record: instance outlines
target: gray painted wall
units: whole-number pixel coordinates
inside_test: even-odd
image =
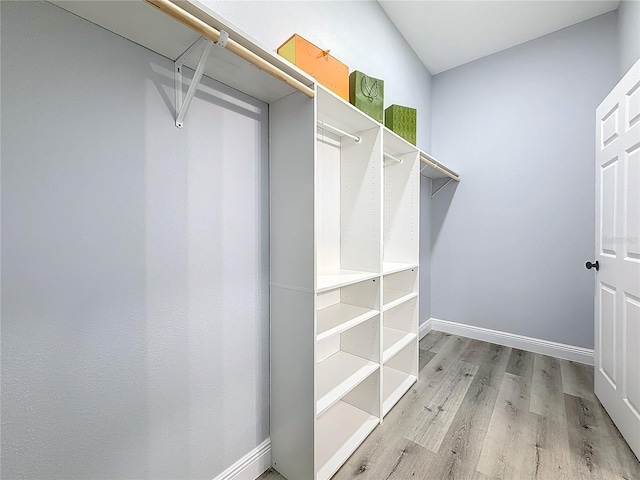
[[[268,329],[268,129],[267,106],[209,80],[195,98],[182,131],[173,126],[173,62],[44,2],[1,2],[2,65],[2,101],[2,478],[60,479],[183,478],[210,480],[269,436]]]
[[[620,65],[620,77],[622,77],[640,57],[640,0],[622,0],[619,5],[618,14]]]
[[[432,317],[584,347],[593,347],[593,274],[584,268],[584,262],[594,255],[594,179],[595,109],[618,80],[618,63],[616,15],[615,11],[451,70],[433,77],[432,144],[434,155],[462,175],[460,185],[446,189],[432,200]]]

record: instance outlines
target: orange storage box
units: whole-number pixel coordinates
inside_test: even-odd
[[[349,70],[347,66],[330,55],[328,50],[323,50],[295,33],[277,49],[277,53],[295,65],[315,78],[317,82],[324,86],[335,93],[346,101],[349,101]]]

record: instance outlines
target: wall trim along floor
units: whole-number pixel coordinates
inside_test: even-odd
[[[271,467],[271,441],[268,437],[266,440],[249,452],[220,474],[213,479],[215,480],[237,480],[256,479]]]
[[[523,350],[593,366],[594,362],[594,350],[520,335],[452,322],[440,319],[430,318],[420,326],[420,339],[431,330],[452,334]]]

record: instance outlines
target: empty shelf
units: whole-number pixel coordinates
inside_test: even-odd
[[[327,480],[335,473],[342,464],[356,449],[360,444],[379,423],[379,418],[372,415],[343,401],[340,401],[319,418],[317,424],[316,450],[317,465],[319,465],[317,480]]]
[[[384,305],[383,310],[387,310],[396,306],[408,300],[417,296],[417,293],[408,292],[399,290],[391,289],[384,289],[383,295]]]
[[[318,363],[316,367],[317,403],[317,414],[320,415],[339,400],[378,368],[378,364],[360,357],[341,351],[339,351],[326,359]]]
[[[383,262],[383,273],[386,274],[393,273],[413,268],[417,268],[419,266],[416,264],[407,263],[391,262]]]
[[[332,289],[370,279],[378,277],[378,273],[349,270],[339,270],[319,273],[317,279],[316,292],[320,292]]]
[[[332,336],[340,333],[373,317],[379,313],[377,310],[370,309],[358,306],[347,304],[339,303],[325,308],[318,311],[317,316],[317,340],[320,341]]]
[[[417,379],[416,376],[402,372],[384,365],[383,370],[383,415],[386,415],[389,411],[400,399],[404,395]]]
[[[415,340],[417,335],[415,333],[407,332],[392,328],[384,327],[383,334],[383,363],[391,358],[406,346],[413,340]]]

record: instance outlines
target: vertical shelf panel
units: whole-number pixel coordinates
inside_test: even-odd
[[[384,168],[384,240],[383,257],[385,264],[384,273],[399,269],[403,265],[408,267],[419,264],[419,209],[420,195],[419,188],[420,162],[419,151],[414,147],[385,128],[383,139],[383,152],[388,153],[401,160],[401,164],[387,162]]]
[[[341,264],[342,268],[375,272],[381,272],[381,250],[380,225],[382,217],[380,209],[381,190],[381,128],[374,128],[369,130],[357,132],[361,139],[359,144],[346,137],[342,138],[341,184],[340,188],[342,197],[341,222]]]
[[[314,102],[301,93],[296,93],[270,104],[270,161],[269,170],[270,192],[270,280],[272,284],[293,286],[311,291],[314,289],[314,257],[315,253],[314,205],[314,185],[315,127]]]
[[[418,361],[418,307],[419,219],[420,187],[419,183],[420,163],[419,151],[385,127],[383,137],[383,151],[401,160],[400,164],[389,161],[384,169],[383,246],[383,354],[382,385],[383,416],[387,414],[417,379]]]
[[[417,361],[416,361],[418,350],[417,339],[410,343],[384,364],[383,371],[383,415],[386,415],[390,410],[400,399],[417,379]]]
[[[314,288],[315,284],[314,171],[315,143],[315,102],[300,93],[295,93],[270,104],[270,273],[271,288],[270,299],[270,391],[270,434],[272,445],[271,455],[274,467],[288,478],[310,478],[314,475],[315,449],[315,350],[316,346],[315,317],[316,312]]]

